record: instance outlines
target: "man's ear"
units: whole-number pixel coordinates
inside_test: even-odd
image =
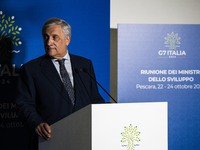
[[[66,46],[68,46],[70,42],[71,39],[70,36],[67,36],[66,39]]]

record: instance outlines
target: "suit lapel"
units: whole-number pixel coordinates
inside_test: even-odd
[[[83,94],[82,92],[85,92],[81,90],[85,88],[84,86],[83,88],[83,84],[80,78],[81,78],[80,75],[78,68],[79,70],[80,66],[80,65],[78,61],[74,55],[70,55],[70,58],[72,67],[74,82],[75,95],[76,103],[77,104],[79,100],[83,100],[83,98],[81,98],[82,93]],[[78,71],[78,74],[77,72]]]
[[[66,99],[67,96],[68,98],[68,95],[66,91],[65,92],[64,87],[59,75],[54,65],[51,60],[52,59],[46,58],[45,59],[45,60],[41,62],[41,71],[44,75],[49,81],[53,86],[54,87],[55,87],[58,92]]]

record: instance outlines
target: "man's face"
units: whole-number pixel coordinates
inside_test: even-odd
[[[52,25],[54,26],[47,27],[44,32],[43,35],[44,44],[46,53],[50,56],[58,59],[61,58],[66,55],[67,51],[66,48],[70,42],[70,37],[65,37],[65,36],[60,25]]]

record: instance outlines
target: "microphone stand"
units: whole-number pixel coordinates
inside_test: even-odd
[[[103,88],[103,90],[116,104],[117,102],[105,89],[93,76],[88,73],[87,69],[84,68],[82,69],[81,70],[90,76],[98,85],[99,86],[100,86],[102,90]]]

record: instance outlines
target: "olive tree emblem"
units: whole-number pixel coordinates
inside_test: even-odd
[[[131,123],[127,128],[125,125],[124,130],[121,134],[122,136],[121,142],[124,143],[126,143],[126,149],[129,150],[135,150],[135,145],[140,142],[140,132],[138,130],[137,126],[133,126]]]
[[[8,16],[8,17],[2,12],[4,11],[0,11],[0,43],[1,41],[0,47],[1,51],[3,49],[7,49],[7,44],[6,46],[8,40],[11,41],[12,47],[16,47],[15,48],[22,44],[22,43],[19,36],[22,29],[22,28],[17,25],[15,25],[15,17],[13,16]],[[18,50],[14,49],[9,49],[9,52],[14,53],[18,53],[20,52],[19,48]]]
[[[166,48],[167,47],[171,50],[176,50],[177,47],[180,47],[181,41],[180,43],[181,38],[179,37],[177,33],[171,32],[173,33],[168,33],[166,37],[163,39],[165,39],[165,43],[163,44],[166,44]]]

